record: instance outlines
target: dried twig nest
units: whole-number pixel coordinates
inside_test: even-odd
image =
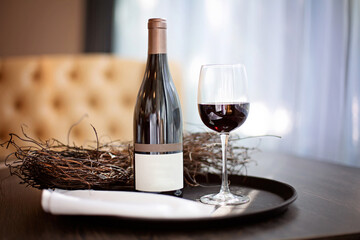
[[[22,179],[23,183],[39,189],[50,188],[73,189],[113,189],[132,188],[134,183],[132,163],[133,161],[133,150],[132,143],[115,141],[104,144],[99,143],[95,127],[94,130],[96,137],[96,147],[92,148],[86,148],[64,144],[55,139],[49,140],[45,142],[36,140],[28,136],[23,130],[23,137],[16,134],[10,134],[10,140],[2,144],[3,148],[12,145],[15,147],[16,151],[8,156],[6,160],[6,165],[10,168],[10,173],[17,176]],[[199,175],[205,175],[208,173],[220,173],[222,164],[221,161],[221,146],[219,136],[213,133],[201,132],[203,133],[188,133],[184,135],[183,150],[184,148],[184,179],[186,184],[191,185],[197,185],[196,178]],[[248,162],[252,161],[250,153],[257,150],[256,148],[249,148],[236,145],[234,140],[229,142],[228,151],[228,169],[230,174],[240,174]],[[15,162],[9,160],[15,158]]]

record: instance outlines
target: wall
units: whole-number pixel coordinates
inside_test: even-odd
[[[85,0],[33,0],[29,1],[25,0],[0,0],[0,56],[32,55],[39,54],[74,53],[79,53],[83,51],[84,20],[85,8]]]

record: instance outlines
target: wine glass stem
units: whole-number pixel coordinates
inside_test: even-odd
[[[229,185],[228,181],[227,166],[227,147],[228,143],[229,133],[221,133],[220,138],[221,136],[222,152],[222,182],[220,192],[220,194],[223,194],[230,193]]]

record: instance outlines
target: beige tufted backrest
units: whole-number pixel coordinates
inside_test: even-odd
[[[26,125],[26,133],[36,139],[45,140],[55,138],[67,144],[67,134],[70,127],[85,115],[88,115],[80,124],[73,128],[69,142],[79,145],[85,145],[96,139],[90,124],[95,127],[99,136],[103,141],[116,140],[132,140],[133,110],[138,92],[143,76],[145,68],[145,62],[123,59],[110,55],[64,55],[0,58],[0,142],[8,141],[10,132],[21,134],[21,125]],[[181,87],[180,69],[175,65],[170,65],[171,71],[177,89],[180,95]],[[0,148],[1,159],[10,152]]]

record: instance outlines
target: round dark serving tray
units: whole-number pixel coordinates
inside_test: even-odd
[[[129,221],[140,221],[156,223],[183,223],[202,222],[207,223],[228,220],[247,221],[245,222],[261,220],[283,213],[288,207],[292,203],[296,200],[297,196],[296,190],[291,185],[275,180],[251,176],[229,175],[230,187],[232,193],[243,194],[250,196],[250,202],[248,203],[236,206],[218,206],[212,214],[208,217],[163,219],[159,218],[143,218],[123,217],[119,218]],[[200,197],[207,194],[219,192],[221,180],[220,176],[212,174],[208,174],[207,177],[198,177],[197,180],[201,186],[193,187],[188,186],[184,188],[183,198],[191,200],[199,201]]]
[[[182,227],[187,226],[198,228],[202,226],[208,226],[212,223],[219,224],[227,223],[226,224],[242,222],[246,223],[255,222],[268,219],[284,212],[288,207],[292,203],[296,200],[297,196],[296,190],[288,184],[270,179],[248,176],[229,175],[230,187],[232,193],[244,194],[250,196],[250,202],[248,203],[236,206],[218,206],[210,216],[193,218],[154,218],[124,217],[112,217],[106,216],[102,217],[96,216],[78,216],[81,222],[91,222],[111,224],[113,222],[107,219],[116,219],[123,222],[124,226],[138,226],[143,223],[143,226],[158,226],[168,228],[171,226],[178,226]],[[183,198],[198,201],[201,196],[212,193],[217,193],[220,188],[221,179],[219,175],[208,174],[207,177],[198,177],[197,180],[201,186],[193,187],[188,186],[184,188]],[[122,190],[132,191],[132,189],[123,188]]]

